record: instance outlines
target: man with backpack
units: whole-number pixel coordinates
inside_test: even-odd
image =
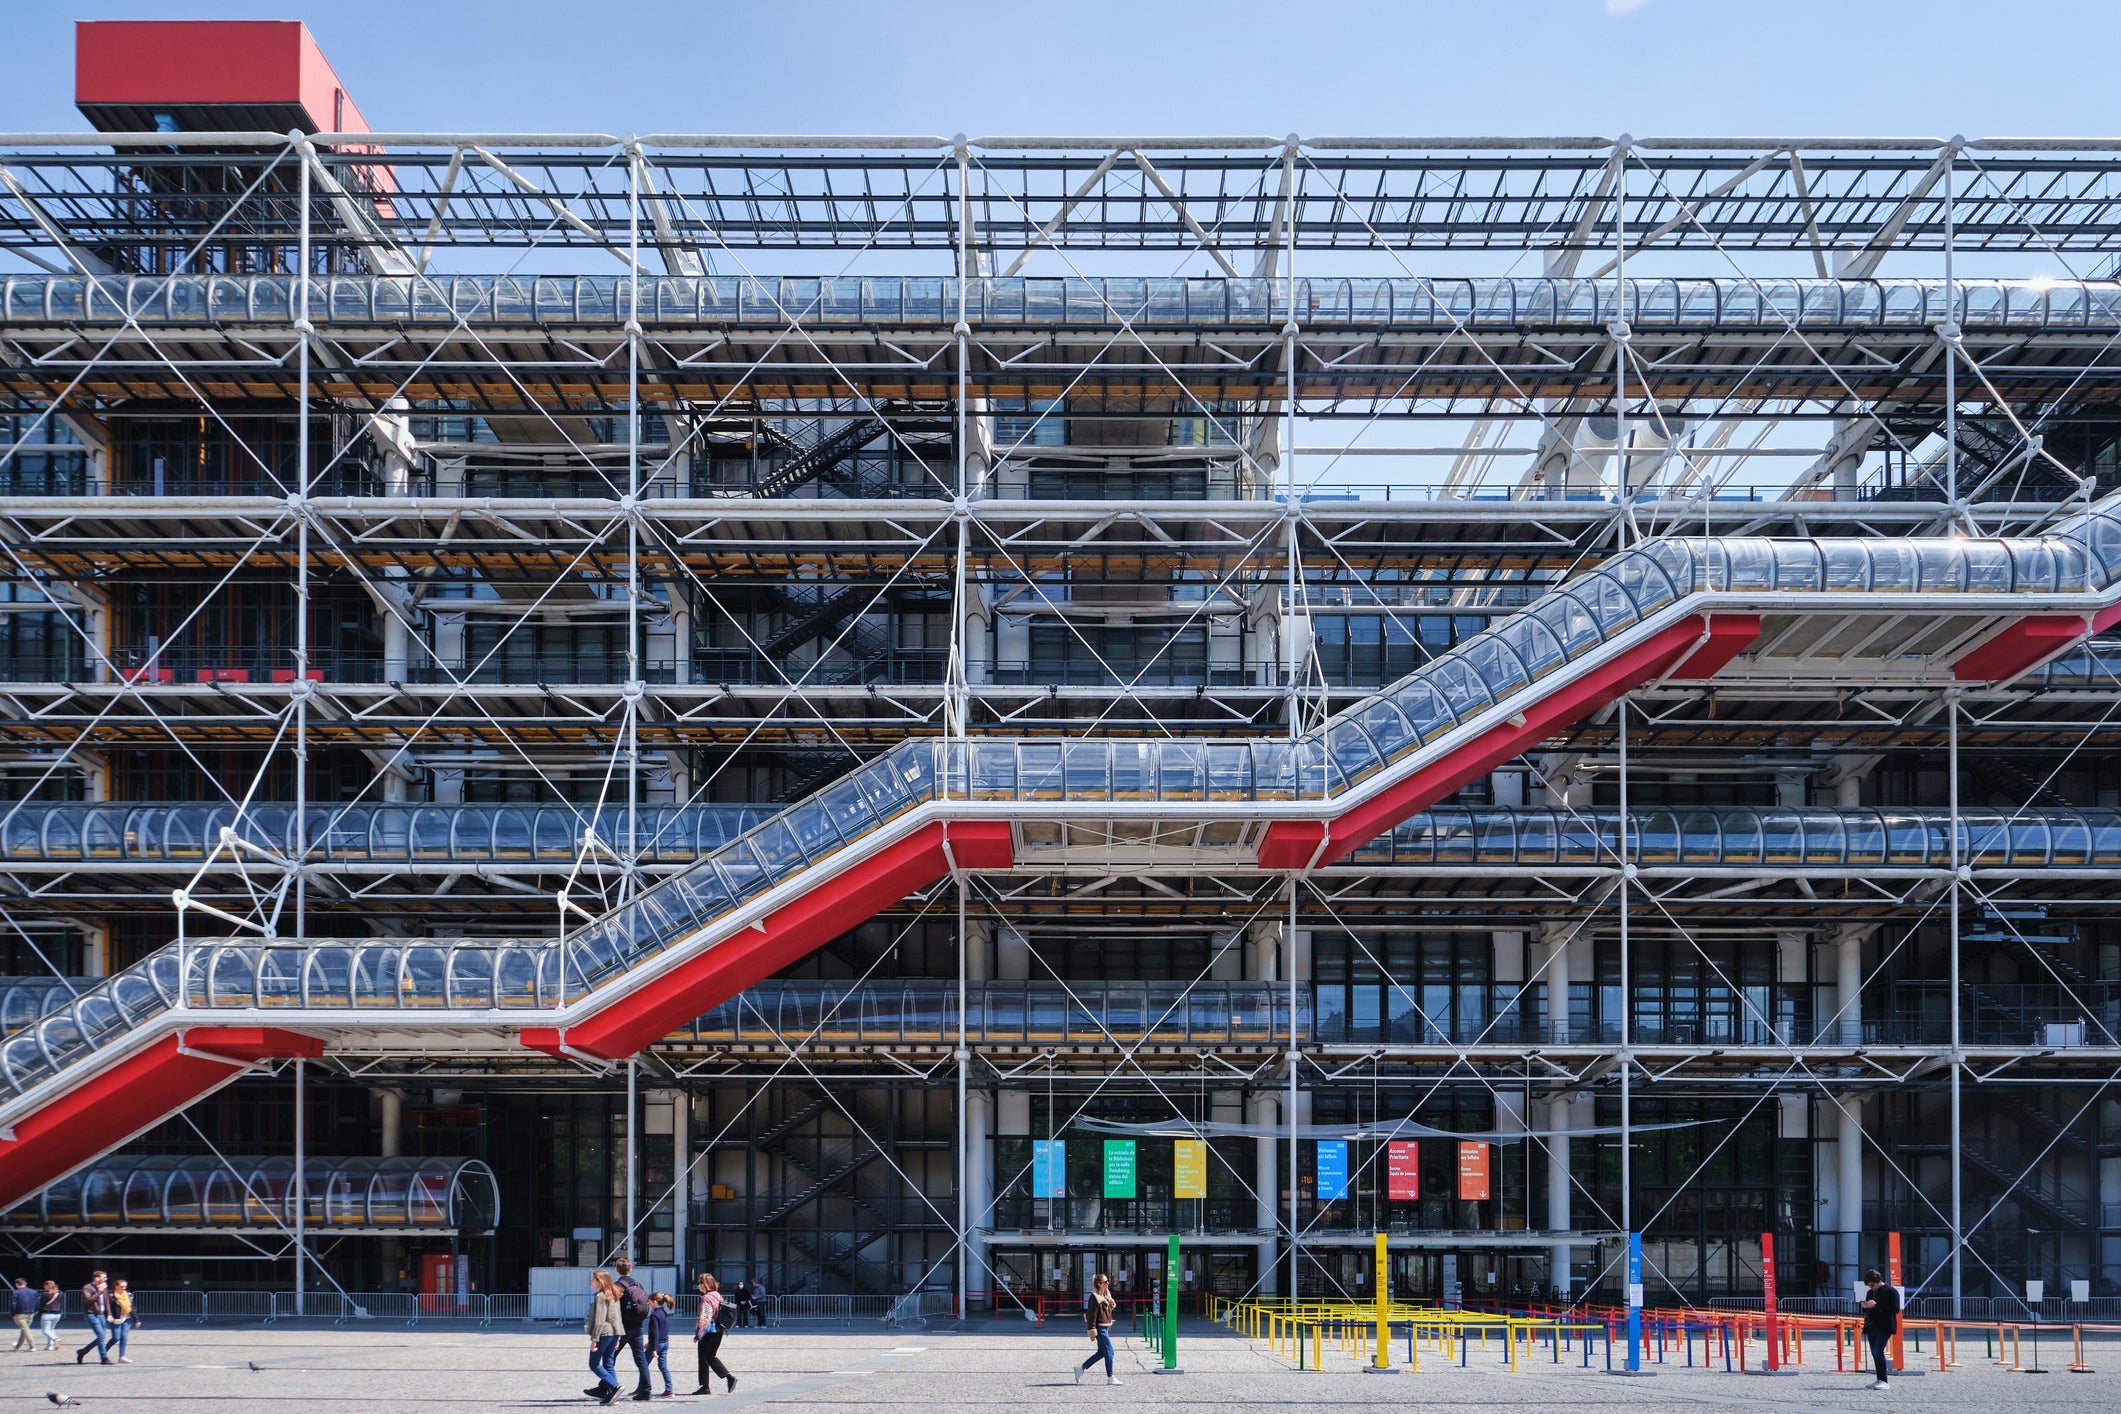
[[[630,1353],[638,1371],[639,1383],[632,1396],[635,1401],[653,1400],[649,1356],[644,1346],[644,1331],[654,1303],[650,1292],[631,1275],[632,1265],[629,1259],[621,1257],[613,1263],[619,1293],[623,1343]]]

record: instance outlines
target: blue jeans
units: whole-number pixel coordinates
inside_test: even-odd
[[[131,1317],[117,1319],[110,1325],[110,1344],[116,1356],[123,1358],[126,1354],[129,1331],[134,1323]]]
[[[1089,1369],[1101,1359],[1104,1363],[1108,1379],[1114,1375],[1114,1350],[1111,1342],[1110,1327],[1101,1326],[1096,1329],[1097,1350],[1081,1364],[1081,1369]]]
[[[92,1340],[81,1348],[77,1355],[84,1356],[93,1349],[101,1359],[108,1360],[108,1349],[111,1337],[109,1320],[106,1316],[90,1313],[85,1317],[92,1333]]]
[[[636,1327],[625,1334],[623,1341],[630,1353],[638,1372],[639,1381],[636,1392],[649,1391],[651,1387],[649,1357],[645,1344],[645,1333],[643,1328]]]
[[[665,1343],[656,1347],[654,1351],[655,1364],[660,1373],[665,1392],[670,1394],[674,1389],[668,1361],[668,1345]]]
[[[601,1383],[616,1389],[619,1384],[616,1373],[615,1360],[620,1341],[620,1337],[606,1336],[597,1339],[589,1357],[589,1370]]]

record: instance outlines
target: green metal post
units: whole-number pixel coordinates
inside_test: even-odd
[[[1177,1336],[1178,1308],[1181,1289],[1180,1238],[1174,1234],[1169,1237],[1167,1250],[1163,1331],[1163,1370],[1178,1372]]]

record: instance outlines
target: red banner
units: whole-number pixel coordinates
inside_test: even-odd
[[[1420,1198],[1419,1175],[1419,1145],[1417,1141],[1389,1141],[1387,1158],[1388,1199],[1394,1201],[1414,1201]]]
[[[1461,1200],[1484,1201],[1490,1197],[1489,1145],[1483,1142],[1461,1141],[1458,1147],[1458,1196]]]

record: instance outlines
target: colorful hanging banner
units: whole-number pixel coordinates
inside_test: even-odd
[[[1103,1197],[1110,1199],[1132,1199],[1136,1197],[1136,1140],[1106,1140],[1104,1144]]]
[[[1419,1145],[1417,1141],[1389,1141],[1387,1155],[1387,1198],[1393,1201],[1417,1201],[1420,1197],[1419,1170]]]
[[[1033,1171],[1033,1198],[1066,1198],[1065,1183],[1066,1160],[1065,1155],[1065,1141],[1054,1139],[1034,1140]]]
[[[1490,1146],[1484,1142],[1460,1141],[1458,1148],[1458,1196],[1461,1200],[1484,1201],[1490,1198]]]
[[[1180,1199],[1205,1199],[1207,1195],[1207,1143],[1202,1140],[1174,1140],[1173,1197]]]
[[[1345,1199],[1348,1189],[1348,1145],[1346,1141],[1322,1141],[1316,1143],[1317,1171],[1317,1197],[1320,1202],[1330,1202]]]

